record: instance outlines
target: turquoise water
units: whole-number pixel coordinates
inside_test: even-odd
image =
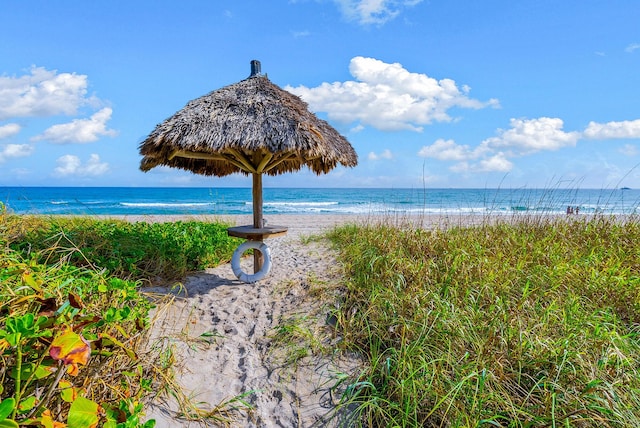
[[[536,213],[564,214],[568,206],[579,207],[580,213],[629,214],[640,214],[640,190],[624,189],[596,190],[590,189],[370,189],[265,188],[263,194],[265,214],[374,214],[393,213],[416,214],[487,214]],[[0,199],[11,212],[38,214],[122,215],[191,214],[248,214],[252,213],[251,188],[183,188],[33,187],[0,187]]]

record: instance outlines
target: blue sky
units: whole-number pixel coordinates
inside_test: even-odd
[[[327,120],[351,142],[360,157],[357,168],[339,168],[321,177],[307,171],[264,179],[266,187],[564,187],[585,188],[640,187],[640,5],[637,0],[552,1],[548,0],[298,0],[71,1],[3,1],[0,15],[0,186],[251,186],[250,178],[238,174],[223,178],[202,177],[179,170],[157,168],[145,174],[139,171],[138,145],[158,124],[195,98],[249,76],[251,59],[261,60],[262,70],[274,83],[302,97],[317,115]]]

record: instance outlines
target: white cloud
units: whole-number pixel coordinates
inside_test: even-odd
[[[509,172],[513,167],[513,163],[509,161],[504,153],[501,152],[480,161],[475,169],[479,172]]]
[[[34,151],[33,146],[26,144],[7,144],[0,152],[0,164],[11,158],[24,157],[31,155]]]
[[[574,146],[581,136],[580,132],[564,132],[562,119],[542,117],[534,119],[510,119],[511,128],[507,130],[498,129],[498,136],[489,138],[481,142],[477,147],[473,148],[467,145],[460,145],[451,140],[439,139],[429,146],[425,146],[418,152],[419,156],[446,161],[458,162],[450,168],[455,172],[509,172],[514,165],[510,158],[532,154],[541,151],[553,151],[568,146]]]
[[[513,155],[525,155],[545,150],[550,151],[558,150],[563,147],[574,146],[580,137],[580,132],[564,132],[562,129],[564,124],[562,120],[558,118],[541,117],[534,119],[510,119],[511,128],[507,130],[498,130],[499,135],[485,140],[480,144],[493,150],[498,149],[504,150]]]
[[[625,52],[631,53],[635,51],[636,50],[640,49],[640,43],[632,43],[625,48]]]
[[[495,153],[486,146],[481,145],[473,149],[467,145],[458,145],[452,140],[437,139],[431,146],[425,146],[418,152],[418,156],[428,158],[432,158],[444,161],[452,161],[457,162],[450,169],[455,172],[461,173],[476,172],[509,172],[513,167],[513,163],[508,160],[506,154],[502,152]]]
[[[43,117],[61,114],[74,115],[80,106],[94,102],[95,99],[86,97],[87,89],[87,76],[73,73],[62,73],[58,74],[56,70],[47,70],[42,67],[32,67],[29,74],[17,77],[0,76],[0,120],[15,117]]]
[[[511,159],[536,153],[542,151],[553,151],[566,147],[573,147],[582,139],[609,139],[640,138],[640,120],[615,122],[602,123],[590,122],[583,132],[577,131],[565,132],[563,128],[564,124],[562,120],[558,118],[541,117],[533,119],[510,119],[511,128],[504,130],[500,128],[497,132],[498,136],[486,139],[474,148],[467,145],[460,145],[451,140],[438,139],[431,145],[422,147],[418,152],[418,156],[440,160],[456,162],[450,169],[455,172],[461,173],[476,172],[509,172],[514,165]],[[627,144],[618,151],[628,156],[634,156],[640,153],[635,145]]]
[[[500,152],[500,153],[495,154],[488,157],[472,163],[465,161],[459,162],[451,167],[450,170],[457,173],[468,173],[501,172],[508,172],[512,170],[514,165],[506,156],[505,154]]]
[[[20,132],[21,128],[21,126],[17,124],[13,123],[12,123],[0,126],[0,139],[8,138],[9,137],[15,135]]]
[[[496,99],[483,102],[468,97],[469,86],[458,87],[454,80],[448,79],[437,80],[425,74],[409,72],[398,63],[389,64],[373,58],[355,57],[351,60],[349,69],[355,81],[324,83],[314,88],[286,86],[287,90],[298,95],[307,102],[312,110],[327,112],[329,119],[344,123],[358,122],[363,125],[369,125],[381,130],[405,130],[422,131],[424,125],[434,122],[447,122],[452,120],[447,111],[453,107],[478,109],[500,105]]]
[[[394,157],[392,153],[389,149],[385,149],[384,151],[379,154],[377,154],[374,152],[370,152],[368,155],[368,159],[372,161],[375,161],[383,159],[390,160]]]
[[[89,160],[83,165],[77,156],[68,154],[60,157],[56,161],[58,165],[54,170],[54,175],[62,177],[67,176],[78,176],[82,177],[91,176],[97,176],[105,174],[109,169],[109,164],[100,162],[100,157],[96,154],[91,154]]]
[[[460,162],[454,165],[449,168],[452,172],[459,173],[467,173],[472,171],[473,169],[468,162],[464,161],[465,162]]]
[[[630,144],[626,144],[618,150],[623,155],[631,157],[636,156],[640,153],[637,146]]]
[[[425,146],[418,152],[418,156],[428,158],[433,158],[445,161],[463,161],[477,158],[480,154],[478,149],[473,150],[467,145],[459,145],[454,142],[456,141],[450,140],[439,139],[429,146]]]
[[[344,16],[351,21],[356,21],[360,24],[366,25],[369,24],[383,24],[399,15],[405,9],[416,5],[423,0],[333,0],[339,7]]]
[[[102,136],[114,136],[118,134],[115,130],[107,129],[106,122],[111,119],[112,109],[107,107],[92,115],[89,119],[76,119],[69,123],[54,125],[32,139],[34,141],[46,140],[55,143],[85,143],[97,141]]]
[[[610,122],[602,124],[591,121],[583,133],[584,138],[593,139],[611,139],[634,138],[640,138],[640,119],[636,120],[628,121]]]

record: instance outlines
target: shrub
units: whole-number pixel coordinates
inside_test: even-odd
[[[59,260],[68,261],[77,266],[93,267],[99,269],[105,269],[110,273],[124,278],[152,280],[159,278],[170,280],[184,277],[187,273],[230,260],[232,253],[241,240],[227,236],[225,224],[190,221],[189,222],[153,223],[140,222],[132,223],[116,220],[98,220],[81,217],[75,217],[67,219],[52,217],[43,221],[41,217],[33,227],[29,227],[29,221],[25,220],[19,223],[20,229],[11,234],[10,247],[24,254],[35,254],[39,261],[46,263],[54,263]]]

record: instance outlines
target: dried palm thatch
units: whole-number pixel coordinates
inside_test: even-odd
[[[239,82],[222,88],[189,102],[184,108],[158,125],[154,130],[140,145],[141,169],[147,171],[156,166],[161,165],[178,168],[205,175],[224,176],[234,173],[275,175],[299,170],[305,165],[317,174],[327,173],[339,163],[349,167],[357,165],[357,155],[347,140],[325,121],[320,119],[308,110],[307,104],[298,97],[280,88],[259,72],[259,63],[253,61],[252,76]]]

